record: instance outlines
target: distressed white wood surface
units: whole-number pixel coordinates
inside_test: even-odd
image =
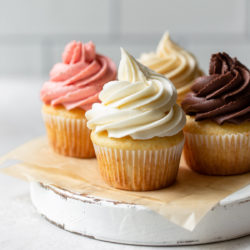
[[[85,249],[102,250],[152,250],[157,248],[151,247],[132,246],[119,244],[109,243],[91,239],[67,232],[51,224],[42,218],[36,211],[32,205],[29,196],[29,187],[27,183],[0,174],[0,240],[0,250],[18,250],[22,249],[29,250],[42,250],[46,249],[61,250],[66,250],[70,249],[79,250]],[[213,244],[180,247],[161,247],[160,250],[172,250],[183,249],[194,250],[201,249],[208,250],[212,249],[225,250],[243,250],[250,249],[250,236],[234,240]]]
[[[90,197],[82,196],[68,192],[52,186],[44,186],[34,182],[30,184],[31,194],[31,199],[38,212],[43,215],[50,221],[67,230],[98,239],[108,241],[129,244],[139,245],[160,246],[191,245],[201,244],[222,241],[236,238],[250,234],[250,218],[249,214],[250,208],[250,186],[246,187],[223,200],[210,211],[192,232],[186,230],[170,222],[151,210],[142,206],[110,201],[96,197]]]

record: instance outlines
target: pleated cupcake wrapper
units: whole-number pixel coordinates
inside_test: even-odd
[[[187,163],[192,169],[201,173],[215,175],[226,175],[239,174],[244,173],[250,171],[250,135],[244,134],[237,134],[215,135],[208,135],[194,134],[185,132],[185,138],[184,153]]]
[[[90,131],[87,126],[87,122],[86,119],[74,119],[66,118],[59,116],[47,114],[43,113],[43,118],[46,125],[47,132],[50,144],[57,153],[62,154],[68,156],[83,158],[95,157],[95,154],[92,142],[90,138]]]
[[[162,188],[170,185],[175,181],[177,174],[184,141],[179,144],[168,149],[154,150],[127,150],[105,147],[94,144],[94,146],[98,162],[100,172],[106,183],[116,188],[127,190],[139,191],[154,190]]]

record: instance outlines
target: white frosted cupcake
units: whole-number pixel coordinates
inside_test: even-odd
[[[88,121],[87,125],[92,131],[91,138],[93,142],[101,174],[105,181],[112,186],[121,189],[142,191],[159,189],[170,185],[175,181],[178,171],[180,158],[184,141],[182,129],[185,124],[185,115],[181,108],[176,104],[176,100],[177,94],[174,85],[165,77],[150,70],[138,62],[130,55],[126,51],[122,49],[122,54],[117,81],[112,81],[104,85],[104,87],[99,96],[101,103],[93,105],[92,109],[85,114]]]
[[[180,47],[175,43],[171,40],[168,32],[166,32],[161,39],[157,48],[155,52],[141,54],[140,62],[151,69],[159,73],[164,75],[173,82],[177,90],[178,96],[177,102],[179,103],[183,100],[184,96],[188,93],[193,82],[197,77],[202,75],[203,73],[200,69],[197,61],[195,57],[189,52]]]

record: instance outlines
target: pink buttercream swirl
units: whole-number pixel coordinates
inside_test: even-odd
[[[54,106],[59,105],[63,105],[68,110],[76,108],[80,108],[87,111],[87,110],[91,109],[93,103],[100,102],[98,96],[103,87],[104,84],[108,82],[116,79],[116,74],[117,72],[115,64],[107,57],[96,53],[95,49],[95,45],[91,42],[84,44],[80,42],[72,41],[66,46],[62,56],[62,63],[55,64],[50,73],[50,81],[45,82],[41,91],[41,98],[44,103]]]

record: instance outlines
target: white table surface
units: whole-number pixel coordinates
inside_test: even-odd
[[[73,234],[65,231],[51,224],[37,214],[30,201],[29,196],[29,187],[28,183],[0,174],[0,250],[42,250],[46,249],[61,250],[100,249],[105,250],[122,249],[126,250],[135,249],[143,249],[147,250],[156,249],[155,247],[132,246],[103,242]],[[0,78],[0,156],[19,145],[37,136],[43,135],[45,132],[40,113],[41,104],[39,100],[39,90],[42,84],[42,79],[20,79]],[[250,249],[250,236],[238,239],[220,243],[194,246],[172,247],[157,247],[161,249],[218,249],[236,250]]]

